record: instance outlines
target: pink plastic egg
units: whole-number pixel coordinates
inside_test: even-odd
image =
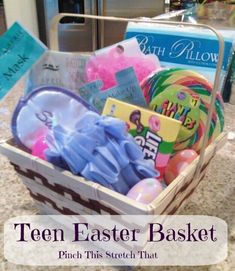
[[[163,189],[162,185],[157,179],[151,178],[146,178],[148,179],[143,179],[130,189],[126,196],[135,200],[142,203],[146,204],[150,203],[161,193]]]
[[[40,158],[44,160],[46,160],[46,158],[44,152],[48,147],[47,143],[46,142],[45,137],[42,137],[38,139],[35,143],[32,148],[32,155],[33,155]]]
[[[164,177],[166,184],[170,184],[188,165],[199,155],[193,150],[191,149],[186,149],[184,150],[179,152],[170,159],[168,163],[165,171],[165,175]]]

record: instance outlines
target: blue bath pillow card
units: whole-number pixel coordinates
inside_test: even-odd
[[[15,84],[32,66],[43,54],[48,48],[39,40],[32,35],[17,22],[10,27],[8,31],[3,34],[0,38],[0,96],[0,100],[8,93]]]

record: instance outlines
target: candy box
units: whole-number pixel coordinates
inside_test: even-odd
[[[106,102],[105,106],[103,110],[103,115],[108,115],[119,118],[125,121],[127,124],[129,132],[135,139],[138,144],[142,147],[142,150],[146,159],[153,161],[156,168],[161,173],[160,178],[162,178],[165,168],[172,152],[173,148],[175,142],[181,126],[181,122],[177,120],[170,118],[149,110],[133,105],[112,98],[108,98]]]

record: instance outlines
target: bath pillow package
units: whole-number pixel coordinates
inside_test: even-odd
[[[12,123],[12,132],[15,139],[18,144],[25,147],[30,150],[31,150],[37,140],[44,135],[46,135],[51,128],[57,125],[60,125],[68,130],[73,130],[78,120],[88,111],[96,111],[90,105],[79,96],[68,90],[63,88],[51,86],[45,86],[32,91],[26,96],[20,99],[13,114]]]
[[[153,23],[143,23],[129,22],[126,31],[125,38],[128,39],[136,37],[142,52],[146,54],[153,53],[159,57],[162,67],[167,68],[185,68],[203,74],[210,82],[214,82],[216,71],[216,67],[218,59],[219,46],[217,37],[208,29],[189,27],[184,27],[177,25],[165,25]],[[234,45],[234,32],[220,29],[219,31],[224,40],[224,54],[221,72],[220,75],[220,86],[218,90],[219,92],[222,88],[223,82],[227,72],[231,58]]]

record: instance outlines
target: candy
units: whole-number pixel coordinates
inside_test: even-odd
[[[171,158],[165,170],[165,174],[164,179],[167,185],[168,184],[169,185],[188,165],[196,158],[197,158],[198,155],[194,150],[190,149],[186,149],[184,150],[179,152],[172,157],[174,158]]]
[[[163,176],[164,170],[166,166],[172,152],[174,144],[181,127],[181,122],[149,110],[117,100],[112,98],[108,98],[103,111],[103,115],[110,115],[117,118],[121,119],[127,123],[129,127],[128,131],[134,138],[136,142],[141,148],[145,159],[153,162],[156,168],[160,173],[159,180],[161,180]]]
[[[139,182],[134,186],[129,191],[126,196],[137,201],[145,204],[149,204],[150,203],[162,192],[163,188],[161,183],[156,179],[150,178],[146,178],[148,179],[143,179],[143,180]]]
[[[205,130],[208,112],[210,105],[210,98],[212,90],[212,84],[204,77],[198,73],[193,71],[177,68],[173,68],[168,70],[163,70],[151,76],[143,81],[141,85],[146,100],[152,109],[157,106],[159,107],[164,98],[169,99],[171,91],[175,93],[175,95],[179,94],[178,98],[181,99],[183,93],[186,95],[191,95],[192,99],[196,102],[200,100],[198,104],[199,116],[199,120],[196,115],[196,111],[193,113],[195,122],[194,129],[186,131],[181,130],[177,142],[174,147],[174,150],[181,150],[189,147],[199,152],[203,141],[202,140]],[[217,93],[215,105],[215,109],[213,111],[209,134],[209,143],[217,137],[222,132],[224,125],[224,111],[223,102],[220,94]],[[191,117],[192,111],[188,117]],[[192,108],[191,104],[187,105]],[[179,86],[183,88],[181,90]],[[175,98],[174,94],[171,94]],[[183,104],[179,102],[178,104]]]

